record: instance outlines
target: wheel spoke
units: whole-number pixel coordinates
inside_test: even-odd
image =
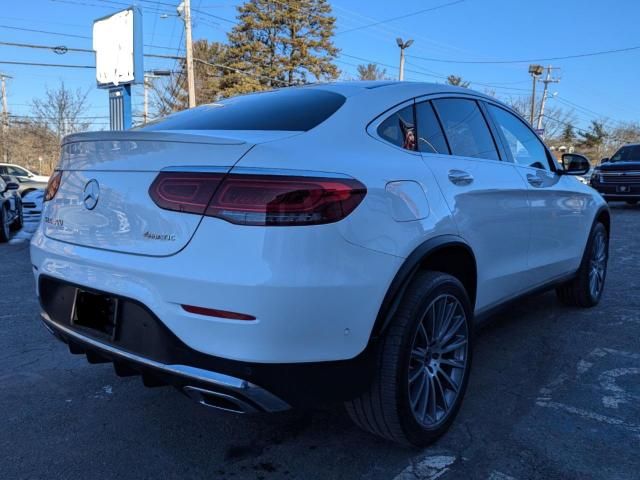
[[[436,422],[437,418],[436,419],[437,402],[434,381],[433,377],[429,376],[429,414],[433,422]]]
[[[452,358],[451,359],[445,358],[441,358],[440,360],[440,364],[442,365],[446,365],[459,369],[464,369],[465,366],[463,361]]]
[[[439,369],[438,373],[450,386],[452,390],[456,393],[458,392],[459,388],[458,386],[451,378],[443,369]]]
[[[449,406],[445,395],[445,391],[440,380],[439,376],[435,375],[433,378],[441,399],[441,404],[443,408],[443,410],[447,410]]]
[[[443,334],[440,340],[440,345],[443,346],[447,344],[465,322],[465,317],[461,314],[454,323],[445,334]]]
[[[449,344],[441,349],[441,353],[449,353],[454,351],[466,345],[467,343],[467,339],[461,336],[458,336],[454,342]]]
[[[421,365],[420,367],[416,368],[414,372],[410,374],[409,381],[410,385],[414,383],[420,376],[421,375],[425,373],[425,368]]]
[[[416,389],[415,393],[411,397],[411,402],[414,409],[418,405],[421,399],[424,395],[423,394],[425,387],[427,383],[427,373],[423,370],[419,371],[419,375],[417,376],[421,381]]]

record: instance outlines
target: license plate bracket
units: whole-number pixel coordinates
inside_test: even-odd
[[[75,297],[71,314],[71,324],[75,326],[80,326],[111,340],[115,340],[118,314],[118,299],[102,294],[76,289]]]

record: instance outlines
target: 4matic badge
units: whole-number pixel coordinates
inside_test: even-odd
[[[143,236],[148,239],[152,240],[169,241],[175,241],[176,239],[176,235],[174,234],[168,234],[145,231]]]

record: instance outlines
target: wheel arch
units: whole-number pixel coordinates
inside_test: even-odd
[[[610,234],[611,222],[611,217],[609,208],[606,206],[602,206],[596,213],[594,221],[593,226],[598,222],[603,224],[608,234]]]
[[[432,270],[450,274],[459,279],[467,291],[472,307],[475,307],[477,288],[477,266],[475,256],[470,246],[460,237],[453,235],[444,235],[427,240],[416,248],[406,259],[397,272],[388,289],[377,316],[371,335],[372,340],[379,338],[386,330],[405,293],[407,288],[417,273],[423,270]]]

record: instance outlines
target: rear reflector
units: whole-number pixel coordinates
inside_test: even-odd
[[[257,318],[250,315],[239,313],[221,310],[188,305],[182,305],[182,308],[186,311],[190,313],[221,318],[227,319],[242,320],[254,320]]]
[[[202,214],[223,219],[234,224],[259,226],[316,225],[336,222],[346,217],[357,207],[366,195],[366,187],[355,179],[274,175],[240,174],[183,173],[161,172],[151,186],[149,192],[155,203],[162,208],[177,211]]]

